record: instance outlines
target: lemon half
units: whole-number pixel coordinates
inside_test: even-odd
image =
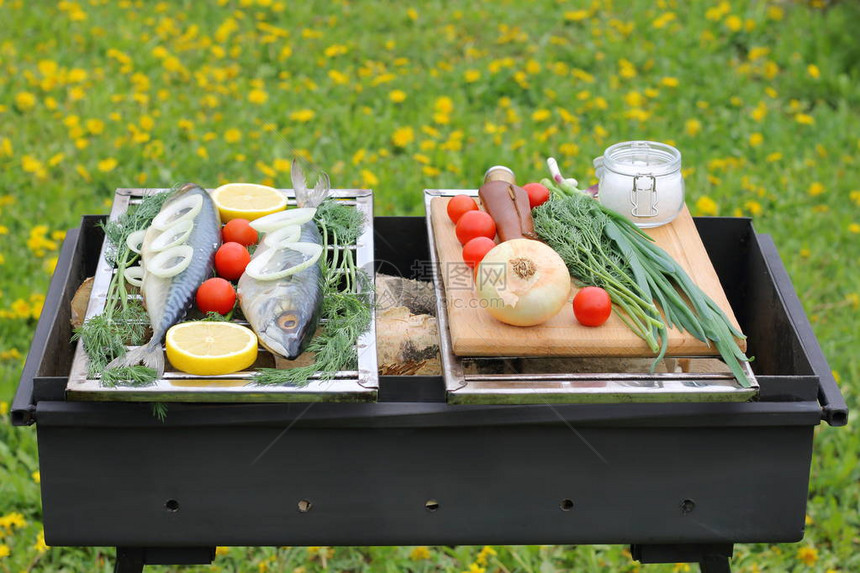
[[[268,186],[248,183],[229,183],[216,188],[212,193],[212,197],[219,211],[222,223],[238,218],[246,219],[250,221],[283,210],[287,208],[287,198],[285,194],[278,190]]]
[[[174,367],[184,372],[197,375],[214,375],[227,374],[246,369],[254,363],[257,357],[258,347],[257,337],[252,330],[237,324],[226,322],[192,321],[175,325],[168,330],[165,341],[167,358]]]

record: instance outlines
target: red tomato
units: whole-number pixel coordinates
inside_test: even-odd
[[[466,212],[478,210],[478,207],[475,201],[472,197],[465,195],[457,195],[449,200],[447,207],[447,212],[451,221],[456,224],[461,216]]]
[[[528,183],[522,187],[527,191],[531,208],[533,208],[544,203],[549,199],[550,195],[549,189],[540,183]]]
[[[465,212],[459,219],[455,228],[456,235],[461,244],[465,245],[470,240],[476,237],[483,236],[493,240],[496,233],[496,226],[494,221],[488,213],[478,210]]]
[[[196,302],[199,309],[204,313],[213,311],[222,314],[227,314],[233,309],[236,298],[236,293],[231,283],[224,279],[215,277],[208,279],[201,284],[196,293]]]
[[[215,266],[217,274],[222,277],[229,280],[236,280],[242,275],[247,265],[250,261],[250,255],[247,249],[241,244],[234,242],[226,242],[217,251],[215,255]]]
[[[222,230],[222,238],[225,243],[230,242],[235,242],[244,246],[248,246],[254,244],[258,241],[258,234],[256,230],[251,227],[248,220],[239,218],[240,219],[233,219],[226,223]]]
[[[612,308],[610,296],[605,290],[599,287],[589,286],[581,289],[576,295],[573,300],[573,308],[576,319],[584,326],[599,326],[605,323],[608,319],[611,313]]]
[[[462,253],[464,262],[471,268],[475,268],[481,261],[488,252],[496,246],[495,242],[491,239],[484,236],[479,236],[470,240],[464,245]]]

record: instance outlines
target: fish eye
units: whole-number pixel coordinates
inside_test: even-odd
[[[298,318],[295,313],[289,312],[280,315],[277,320],[277,324],[279,328],[286,330],[291,330],[297,327],[298,322]]]

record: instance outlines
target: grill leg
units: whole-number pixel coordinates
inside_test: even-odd
[[[144,550],[140,548],[127,548],[117,547],[117,557],[114,569],[114,573],[142,573],[144,565]]]
[[[700,562],[700,569],[701,573],[731,573],[731,568],[729,558],[721,555],[705,555]]]

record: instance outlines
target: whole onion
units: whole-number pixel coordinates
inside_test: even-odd
[[[550,247],[539,241],[527,239],[515,239],[501,243],[488,252],[478,266],[475,279],[482,307],[498,320],[507,324],[518,326],[531,326],[543,323],[555,315],[568,300],[571,284],[568,269],[559,255]]]

